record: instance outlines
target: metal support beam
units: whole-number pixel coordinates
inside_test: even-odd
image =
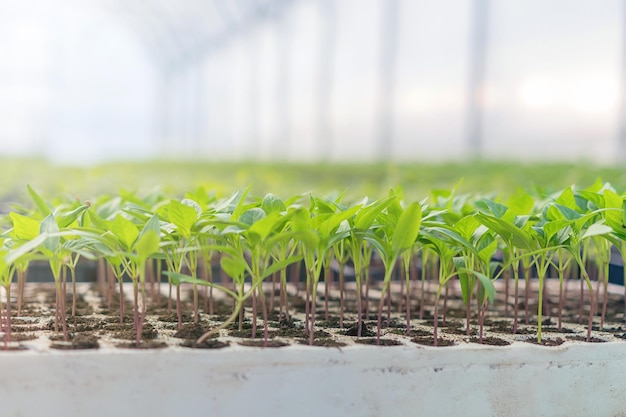
[[[318,149],[321,151],[319,156],[322,161],[327,161],[332,157],[333,149],[333,134],[331,124],[331,106],[333,93],[334,63],[337,17],[337,2],[334,0],[319,0],[320,22],[319,47],[317,54],[316,120]]]
[[[284,13],[280,13],[276,18],[277,27],[275,32],[277,37],[278,51],[277,58],[276,101],[278,122],[276,136],[273,142],[273,147],[272,152],[280,158],[285,159],[289,158],[290,144],[290,127],[291,115],[290,111],[291,83],[291,28],[287,17]]]
[[[378,114],[378,131],[376,151],[376,158],[382,160],[389,160],[393,157],[394,142],[393,119],[394,121],[395,82],[398,42],[399,0],[380,0],[381,8],[381,20],[380,35],[381,39],[379,85]]]
[[[470,36],[468,94],[467,111],[467,124],[466,139],[468,151],[475,158],[480,158],[484,149],[483,125],[486,61],[487,57],[489,13],[489,0],[472,0],[472,11],[471,32]]]
[[[615,164],[623,163],[626,159],[626,0],[623,0],[621,13],[622,15],[622,63],[620,84],[621,90],[619,117],[619,129],[616,147],[615,160]]]

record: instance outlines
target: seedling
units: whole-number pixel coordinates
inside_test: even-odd
[[[11,281],[17,276],[18,313],[22,310],[24,281],[33,261],[47,261],[56,287],[55,331],[62,327],[65,340],[68,336],[65,305],[67,273],[71,276],[73,299],[71,313],[76,314],[75,270],[80,258],[108,264],[119,285],[120,322],[124,316],[124,279],[130,280],[133,290],[133,313],[136,345],[140,345],[143,326],[151,302],[145,289],[148,281],[154,295],[162,274],[171,282],[169,300],[175,300],[179,330],[183,325],[185,289],[190,289],[194,325],[214,318],[213,290],[233,299],[228,318],[213,327],[197,341],[204,342],[239,318],[240,329],[251,306],[252,337],[256,337],[258,316],[263,318],[263,342],[268,344],[271,317],[291,318],[295,311],[288,298],[291,280],[296,290],[298,277],[288,277],[288,266],[303,266],[306,273],[303,326],[310,344],[314,344],[318,300],[324,298],[324,317],[329,318],[336,292],[340,328],[346,319],[356,318],[358,338],[363,336],[364,318],[369,319],[370,287],[377,288],[377,343],[381,344],[385,303],[395,301],[406,324],[403,333],[410,335],[415,326],[411,319],[413,306],[419,305],[419,317],[432,305],[434,346],[439,342],[439,318],[446,320],[449,299],[459,293],[465,309],[465,333],[470,334],[472,318],[477,316],[481,343],[489,304],[505,303],[499,309],[509,315],[509,275],[514,282],[513,333],[520,327],[520,274],[525,275],[525,318],[529,322],[536,302],[537,342],[543,342],[543,321],[550,298],[545,285],[548,278],[559,278],[558,327],[562,327],[566,282],[576,272],[590,296],[587,337],[589,341],[600,294],[599,327],[604,326],[608,296],[608,269],[611,248],[615,246],[626,259],[626,199],[609,185],[600,183],[581,191],[571,186],[557,193],[543,196],[519,191],[509,199],[458,194],[453,190],[437,190],[429,199],[409,201],[396,189],[383,198],[344,202],[343,196],[332,198],[296,195],[284,201],[272,193],[259,198],[248,197],[250,189],[221,200],[199,189],[181,199],[154,192],[143,198],[127,190],[114,197],[100,197],[87,204],[74,199],[61,199],[49,204],[31,187],[27,188],[35,210],[18,209],[9,213],[5,221],[10,227],[2,235],[0,243],[0,283],[7,293],[5,342],[10,339]],[[383,280],[371,282],[370,276],[375,260],[384,266]],[[212,277],[213,259],[220,259],[220,267],[226,276],[219,284]],[[354,266],[354,287],[345,282],[344,268]],[[392,282],[396,268],[403,269],[398,293]],[[335,282],[332,265],[339,266],[339,286]],[[427,277],[435,275],[431,299]],[[277,276],[279,284],[279,303],[274,303]],[[202,307],[200,287],[208,288]],[[503,290],[496,291],[499,280],[504,280]],[[391,311],[388,307],[386,325],[390,323]],[[325,292],[317,291],[323,279]],[[410,283],[420,279],[419,289]]]

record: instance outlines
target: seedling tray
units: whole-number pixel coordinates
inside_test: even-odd
[[[132,318],[126,316],[124,325],[120,325],[116,309],[109,310],[95,284],[79,284],[78,316],[68,319],[70,342],[63,342],[59,332],[53,332],[50,315],[54,291],[52,284],[27,285],[28,304],[21,316],[14,318],[14,340],[27,335],[36,337],[9,344],[10,351],[0,352],[0,361],[9,378],[4,379],[2,392],[7,400],[6,415],[137,415],[181,415],[206,410],[213,415],[240,415],[244,414],[317,416],[322,415],[412,415],[447,416],[462,413],[467,416],[590,415],[617,415],[624,408],[620,392],[626,365],[626,348],[620,323],[607,323],[602,331],[593,331],[594,343],[584,343],[585,326],[566,322],[563,332],[550,331],[550,324],[546,321],[548,347],[534,344],[533,324],[521,325],[517,336],[506,331],[507,319],[490,315],[485,335],[507,343],[504,347],[476,343],[476,325],[472,324],[472,336],[460,335],[464,319],[449,317],[440,334],[452,345],[436,348],[415,342],[433,332],[428,319],[414,319],[411,336],[404,335],[401,316],[393,313],[392,326],[385,329],[382,346],[371,345],[375,340],[370,334],[360,338],[350,335],[355,319],[348,314],[345,329],[326,327],[321,319],[317,341],[327,341],[326,346],[308,346],[300,328],[303,315],[296,311],[289,326],[272,321],[270,348],[250,346],[263,340],[261,328],[256,339],[244,337],[250,328],[249,317],[244,323],[244,332],[225,328],[209,345],[212,349],[191,348],[195,327],[189,314],[184,315],[183,331],[188,337],[174,337],[179,331],[175,314],[168,314],[164,286],[162,307],[148,315],[144,346],[133,346]],[[201,327],[218,324],[220,315],[202,314]],[[97,339],[91,349],[79,343],[90,337]],[[189,303],[189,291],[183,291],[183,302]],[[217,310],[228,307],[219,298]],[[610,286],[611,293],[621,293],[621,288]],[[374,321],[366,321],[366,328],[374,329]],[[454,301],[450,299],[450,311],[454,311]],[[571,285],[570,295],[577,285]]]

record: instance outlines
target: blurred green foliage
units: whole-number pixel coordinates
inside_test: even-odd
[[[458,183],[458,192],[474,192],[506,195],[512,193],[519,187],[538,190],[540,195],[575,184],[585,188],[600,177],[618,189],[626,189],[626,168],[594,165],[587,163],[537,163],[527,164],[508,161],[500,162],[467,162],[432,164],[422,163],[400,164],[367,163],[305,164],[265,163],[253,162],[159,161],[105,163],[89,167],[81,167],[52,164],[43,160],[23,159],[0,159],[3,174],[0,179],[0,200],[5,203],[28,201],[25,184],[30,184],[43,194],[49,196],[63,194],[85,200],[104,194],[128,190],[139,192],[148,192],[158,189],[176,195],[200,186],[214,190],[218,196],[227,195],[252,183],[252,195],[263,195],[269,191],[283,197],[313,191],[321,194],[346,193],[347,197],[359,199],[366,195],[374,198],[386,194],[391,187],[402,187],[406,196],[413,199],[424,198],[432,189],[451,189]]]

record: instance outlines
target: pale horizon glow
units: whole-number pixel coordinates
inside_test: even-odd
[[[521,84],[519,90],[519,100],[525,107],[535,110],[546,110],[567,109],[589,115],[602,115],[615,110],[618,104],[619,96],[618,97],[619,86],[617,80],[611,80],[596,76],[583,74],[562,79],[543,77],[534,77],[524,80]]]
[[[398,0],[396,56],[391,78],[394,89],[388,98],[392,115],[385,121],[381,72],[381,12],[388,3],[384,0],[309,1],[295,0],[285,13],[234,33],[232,39],[203,56],[190,56],[165,66],[158,57],[179,53],[176,37],[196,36],[199,43],[203,34],[217,32],[226,24],[222,15],[192,18],[183,33],[173,33],[169,43],[152,45],[149,37],[171,29],[155,26],[156,14],[131,14],[160,7],[155,3],[118,3],[101,0],[22,0],[0,0],[0,155],[44,156],[56,161],[80,161],[84,164],[114,159],[144,159],[156,156],[220,159],[251,158],[301,160],[371,160],[378,157],[379,141],[386,132],[394,157],[403,160],[458,158],[466,154],[471,1],[430,2],[426,0]],[[528,143],[544,144],[543,158],[585,158],[601,162],[616,154],[620,100],[623,32],[620,3],[585,0],[525,1],[491,0],[488,49],[482,98],[485,112],[482,121],[483,143],[490,156],[517,158],[529,149]],[[165,18],[186,19],[185,10],[213,10],[199,0],[162,0]],[[324,29],[333,30],[329,55],[324,55]],[[334,29],[327,19],[327,5],[335,5]],[[326,85],[321,80],[323,70],[329,78]],[[384,123],[390,123],[389,130],[380,130]],[[206,21],[207,27],[193,26]],[[327,97],[320,92],[328,86]]]

